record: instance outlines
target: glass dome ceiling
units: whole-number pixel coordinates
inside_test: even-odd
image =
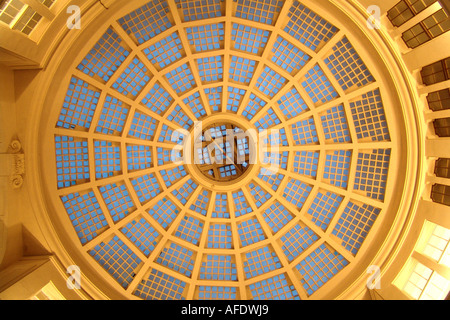
[[[82,59],[76,61],[69,81],[63,83],[65,97],[59,101],[51,136],[55,154],[53,191],[60,207],[59,218],[72,226],[67,231],[101,276],[113,280],[128,298],[156,299],[312,299],[338,274],[352,267],[361,252],[372,244],[366,239],[386,213],[391,196],[386,193],[393,161],[393,136],[384,103],[383,84],[365,57],[354,49],[359,46],[341,25],[333,24],[300,1],[155,0],[115,19],[93,43],[82,50]],[[231,145],[221,139],[227,129],[236,132],[255,132],[250,136],[233,139]],[[250,155],[260,145],[264,147],[253,162]],[[193,147],[187,143],[197,139],[201,142]],[[219,158],[232,160],[220,165]],[[203,130],[195,131],[200,120]]]

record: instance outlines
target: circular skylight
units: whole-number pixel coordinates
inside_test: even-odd
[[[100,277],[112,282],[116,289],[129,298],[156,299],[312,299],[331,286],[336,275],[349,273],[363,251],[373,244],[366,240],[382,221],[390,201],[387,186],[394,183],[389,174],[394,161],[392,122],[386,109],[383,79],[377,79],[376,64],[364,53],[357,52],[358,40],[333,18],[324,15],[314,1],[234,0],[156,0],[114,18],[79,54],[83,57],[74,62],[68,81],[61,83],[66,97],[56,102],[59,111],[53,115],[54,125],[49,135],[55,152],[53,192],[59,219],[68,226],[67,232]]]
[[[203,131],[195,139],[193,162],[198,166],[198,168],[206,177],[215,181],[222,181],[231,182],[235,179],[243,176],[249,167],[251,161],[250,157],[251,153],[249,143],[258,143],[255,141],[251,140],[239,126],[220,121],[201,130]],[[184,159],[180,159],[184,163]]]

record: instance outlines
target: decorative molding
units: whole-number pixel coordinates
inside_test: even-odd
[[[18,189],[22,186],[23,182],[23,176],[21,175],[12,175],[14,176],[10,176],[10,178],[9,182],[10,186],[14,189]]]
[[[18,153],[22,150],[22,146],[19,140],[13,140],[10,144],[8,148],[9,153]]]
[[[0,154],[0,165],[1,163],[0,172],[0,176],[8,177],[9,184],[11,188],[15,189],[19,189],[22,185],[24,180],[25,168],[25,158],[20,141],[15,139],[10,144],[6,154]]]

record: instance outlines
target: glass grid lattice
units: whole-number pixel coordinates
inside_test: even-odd
[[[374,207],[366,204],[360,204],[350,201],[347,205],[338,221],[336,226],[331,233],[342,240],[342,246],[354,255],[356,255],[360,248],[363,242],[378,216],[380,209]]]
[[[177,7],[181,10],[184,21],[192,21],[205,19],[218,17],[222,16],[222,12],[224,8],[224,0],[175,0]]]
[[[122,167],[121,162],[121,153],[119,144],[108,141],[94,141],[95,175],[96,179],[102,179],[114,176],[121,174]]]
[[[305,80],[301,83],[303,87],[315,105],[316,104],[325,103],[334,99],[338,97],[338,94],[335,90],[322,70],[319,65],[315,65],[305,76]]]
[[[300,208],[302,207],[309,195],[312,189],[311,186],[299,180],[292,178],[290,178],[282,194],[285,199],[290,202],[297,207]]]
[[[170,106],[174,100],[174,99],[165,89],[160,83],[156,83],[153,87],[144,98],[141,103],[147,107],[153,112],[159,115],[163,115]]]
[[[175,69],[166,74],[165,76],[167,80],[174,90],[180,95],[185,92],[195,87],[196,85],[192,72],[190,68],[186,63]]]
[[[120,76],[114,84],[112,84],[112,88],[116,90],[125,96],[136,98],[150,80],[152,76],[147,67],[144,63],[139,60],[136,56]]]
[[[115,223],[122,219],[134,210],[135,206],[131,198],[128,190],[125,184],[119,184],[113,183],[100,187],[99,190],[107,207],[112,218]]]
[[[269,97],[273,98],[284,85],[286,81],[286,79],[269,67],[265,66],[260,76],[257,81],[256,87],[262,92]]]
[[[214,24],[204,25],[199,26],[191,27],[186,28],[187,37],[189,44],[195,48],[195,52],[209,51],[223,48],[223,44],[225,32],[223,23],[218,23]]]
[[[199,75],[202,82],[205,83],[221,81],[223,78],[223,60],[222,56],[213,56],[209,57],[197,59],[197,66],[199,71]]]
[[[150,146],[138,145],[127,145],[126,148],[127,165],[128,171],[143,170],[152,167],[153,160],[152,159],[152,151]]]
[[[187,277],[191,277],[194,265],[195,260],[195,256],[193,251],[186,248],[182,246],[172,242],[165,247],[160,253],[160,255],[156,258],[155,263],[159,264],[175,271]]]
[[[204,223],[198,219],[190,216],[184,216],[179,225],[174,235],[177,237],[195,245],[199,244],[200,239],[203,229]]]
[[[205,116],[206,116],[206,111],[201,101],[200,94],[197,90],[196,92],[195,92],[191,95],[183,99],[183,101],[191,110],[196,118],[199,119]]]
[[[256,61],[245,58],[235,56],[231,56],[231,62],[229,72],[230,80],[240,83],[245,84],[249,84],[254,73],[256,65]]]
[[[58,188],[68,187],[86,182],[90,180],[89,163],[88,141],[85,139],[67,136],[54,136],[55,141],[56,163],[57,184]]]
[[[235,211],[235,216],[238,217],[245,215],[249,213],[254,212],[253,211],[246,198],[242,190],[238,190],[238,191],[232,193]]]
[[[156,231],[148,221],[143,218],[139,218],[141,219],[134,220],[126,224],[120,231],[132,242],[136,245],[142,253],[148,257],[155,248],[158,242],[160,234]]]
[[[235,49],[254,54],[258,54],[264,49],[269,37],[269,31],[264,30],[253,27],[246,26],[241,24],[233,23],[232,28],[231,34],[232,46]]]
[[[112,28],[109,28],[101,38],[89,52],[78,66],[77,69],[92,77],[97,77],[106,83],[120,66],[129,54],[129,49],[124,45],[123,41]]]
[[[351,139],[347,121],[346,116],[343,105],[339,105],[328,110],[321,116],[321,120],[326,142],[331,141],[335,143],[347,143],[351,142]]]
[[[274,251],[270,247],[266,246],[246,253],[243,256],[243,267],[246,279],[249,279],[269,272],[277,269],[281,268],[281,264],[278,257]]]
[[[197,198],[190,206],[190,210],[191,210],[200,214],[204,216],[206,216],[211,196],[211,192],[205,189],[201,191],[197,197]]]
[[[152,269],[148,277],[140,282],[133,294],[145,300],[184,300],[185,298],[183,295],[187,287],[186,282],[182,281],[155,269]]]
[[[320,190],[314,199],[312,204],[307,212],[312,222],[323,230],[326,231],[328,227],[336,213],[339,207],[343,200],[343,197],[334,193],[324,190]]]
[[[246,93],[246,90],[233,87],[229,86],[228,89],[227,112],[228,111],[235,113],[239,110],[240,104],[243,98]]]
[[[300,300],[298,293],[294,286],[288,282],[288,278],[285,274],[281,274],[249,285],[253,300]]]
[[[267,24],[273,24],[276,19],[277,15],[280,11],[282,6],[283,6],[283,2],[278,0],[232,0],[237,3],[236,8],[236,17],[250,20]]]
[[[167,230],[173,221],[177,216],[179,212],[178,207],[169,199],[164,198],[158,201],[148,212],[152,218],[160,224],[163,229]]]
[[[303,225],[296,224],[293,228],[284,234],[280,239],[282,245],[282,249],[287,259],[291,262],[297,257],[305,250],[320,238],[308,227]]]
[[[119,136],[121,135],[130,110],[130,106],[124,103],[118,99],[108,95],[105,100],[101,114],[97,124],[96,131],[100,133]]]
[[[337,150],[335,151],[331,151],[326,154],[325,167],[323,177],[324,181],[332,185],[342,188],[347,189],[348,185],[350,170],[352,151],[348,150]]]
[[[139,139],[146,140],[152,140],[154,136],[156,128],[158,124],[157,120],[148,115],[139,112],[135,112],[130,129],[128,132],[128,135]]]
[[[93,191],[90,191],[83,194],[74,193],[61,197],[61,200],[78,237],[79,237],[81,244],[85,244],[93,239],[108,228],[108,224]]]
[[[190,197],[198,185],[191,179],[190,179],[180,187],[171,192],[183,205],[185,205],[187,201]]]
[[[258,178],[265,182],[272,190],[277,191],[285,176],[286,175],[284,175],[280,173],[275,173],[275,170],[276,172],[278,168],[276,168],[273,170],[265,168],[261,168]]]
[[[206,247],[216,249],[233,249],[233,244],[232,233],[230,224],[222,223],[210,223],[209,227],[207,239],[207,243]]]
[[[301,282],[303,287],[309,296],[311,295],[321,287],[346,266],[348,265],[348,261],[340,254],[335,250],[323,243],[315,250],[297,265],[297,269],[302,277]]]
[[[159,34],[172,27],[171,18],[169,15],[169,10],[167,2],[164,0],[153,0],[136,10],[124,16],[118,20],[119,23],[128,35],[132,35],[137,43],[141,44],[149,40]]]
[[[280,203],[277,201],[271,205],[263,212],[263,216],[266,222],[271,229],[274,235],[279,231],[288,223],[293,219],[293,215]]]
[[[225,193],[217,193],[215,198],[214,207],[212,213],[212,218],[230,218],[229,208],[228,201],[228,195]]]
[[[203,261],[200,268],[199,279],[201,280],[236,281],[237,279],[237,272],[236,265],[234,261],[234,257],[230,255],[211,255],[207,254]]]
[[[85,81],[72,76],[58,119],[56,126],[62,128],[79,130],[84,131],[88,131],[90,127],[100,96],[100,91]]]
[[[316,178],[317,174],[320,153],[317,151],[296,151],[294,155],[293,168],[293,172],[312,178]]]
[[[346,37],[345,37],[333,47],[333,53],[325,59],[325,62],[344,91],[350,90],[354,87],[362,87],[374,81],[373,77],[362,60]]]
[[[294,87],[279,99],[278,104],[279,108],[287,119],[291,119],[296,117],[302,113],[308,110],[308,107],[295,87]]]
[[[187,175],[186,171],[184,166],[180,165],[180,166],[168,169],[164,169],[160,171],[160,175],[161,175],[166,186],[166,187],[170,187],[171,186],[181,179]]]
[[[361,96],[360,98],[350,102],[350,106],[357,136],[360,141],[390,141],[390,137],[384,109],[379,89],[377,89]]]
[[[160,70],[180,59],[185,56],[182,44],[180,39],[177,33],[173,33],[167,37],[151,45],[147,48],[143,50],[144,53],[152,64],[156,65]]]
[[[289,20],[287,24],[284,28],[285,33],[286,32],[303,44],[316,52],[337,33],[338,29],[323,18],[299,2],[295,0],[293,5],[289,10],[288,16]]]
[[[234,287],[214,286],[198,286],[198,291],[197,295],[199,300],[237,300],[239,297],[238,292],[238,288]]]
[[[290,42],[280,36],[278,36],[273,48],[272,49],[272,54],[271,61],[278,65],[292,75],[294,75],[303,68],[304,65],[309,61],[311,57],[305,53],[295,46]]]
[[[250,218],[252,219],[245,220],[241,222],[237,223],[237,229],[241,245],[243,247],[262,241],[266,238],[263,231],[261,226],[257,218]]]
[[[384,200],[385,196],[386,186],[391,150],[389,149],[377,149],[367,152],[360,152],[358,156],[354,189],[362,192],[369,197],[382,201]]]
[[[300,121],[292,125],[291,129],[294,142],[295,145],[316,144],[318,143],[318,137],[317,132],[316,125],[312,116],[311,118]]]
[[[264,153],[263,158],[264,164],[272,166],[271,167],[271,168],[266,170],[268,174],[273,174],[274,172],[277,168],[286,169],[287,167],[288,152],[286,151],[282,151],[284,152],[268,152]]]
[[[212,112],[219,112],[222,108],[222,86],[218,86],[220,87],[205,88],[204,91],[208,100],[208,103]]]
[[[131,180],[134,189],[141,203],[142,204],[146,203],[160,193],[161,191],[158,181],[152,173],[149,173]]]
[[[140,267],[142,260],[115,234],[112,239],[108,241],[103,241],[92,249],[89,253],[117,282],[125,288],[130,284],[136,274],[138,267]]]

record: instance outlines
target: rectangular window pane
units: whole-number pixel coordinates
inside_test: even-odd
[[[408,20],[412,18],[414,15],[411,9],[407,4],[405,0],[399,2],[396,6],[389,10],[387,15],[392,24],[397,27],[400,26]]]
[[[421,73],[422,80],[424,85],[430,85],[450,79],[450,58],[439,61],[429,65],[422,68]]]
[[[24,6],[25,5],[21,2],[17,0],[6,0],[3,4],[0,9],[0,21],[1,21],[9,25],[19,13]]]
[[[448,280],[440,275],[435,271],[434,271],[424,291],[419,300],[444,300],[448,293],[449,284],[449,280]]]
[[[431,197],[431,198],[434,202],[450,206],[450,186],[447,186],[439,184],[435,184],[432,186]]]
[[[450,29],[450,20],[446,12],[442,9],[433,14],[403,33],[402,37],[409,48],[415,48],[420,45],[442,34]]]
[[[427,96],[427,99],[429,107],[432,111],[438,111],[443,110],[450,109],[450,89],[443,89],[443,90],[432,92]]]
[[[56,0],[39,0],[39,2],[40,2],[46,6],[46,7],[50,8]]]
[[[436,176],[446,178],[450,178],[450,159],[446,158],[441,158],[437,160],[435,166],[435,172]]]
[[[416,14],[417,14],[422,11],[435,2],[437,1],[435,0],[410,0],[411,4],[412,7],[415,13]]]
[[[450,118],[443,118],[439,119],[435,119],[433,122],[434,127],[436,135],[440,137],[450,137]]]
[[[398,27],[400,26],[425,9],[438,0],[402,0],[389,10],[387,15],[389,19],[394,26]]]

